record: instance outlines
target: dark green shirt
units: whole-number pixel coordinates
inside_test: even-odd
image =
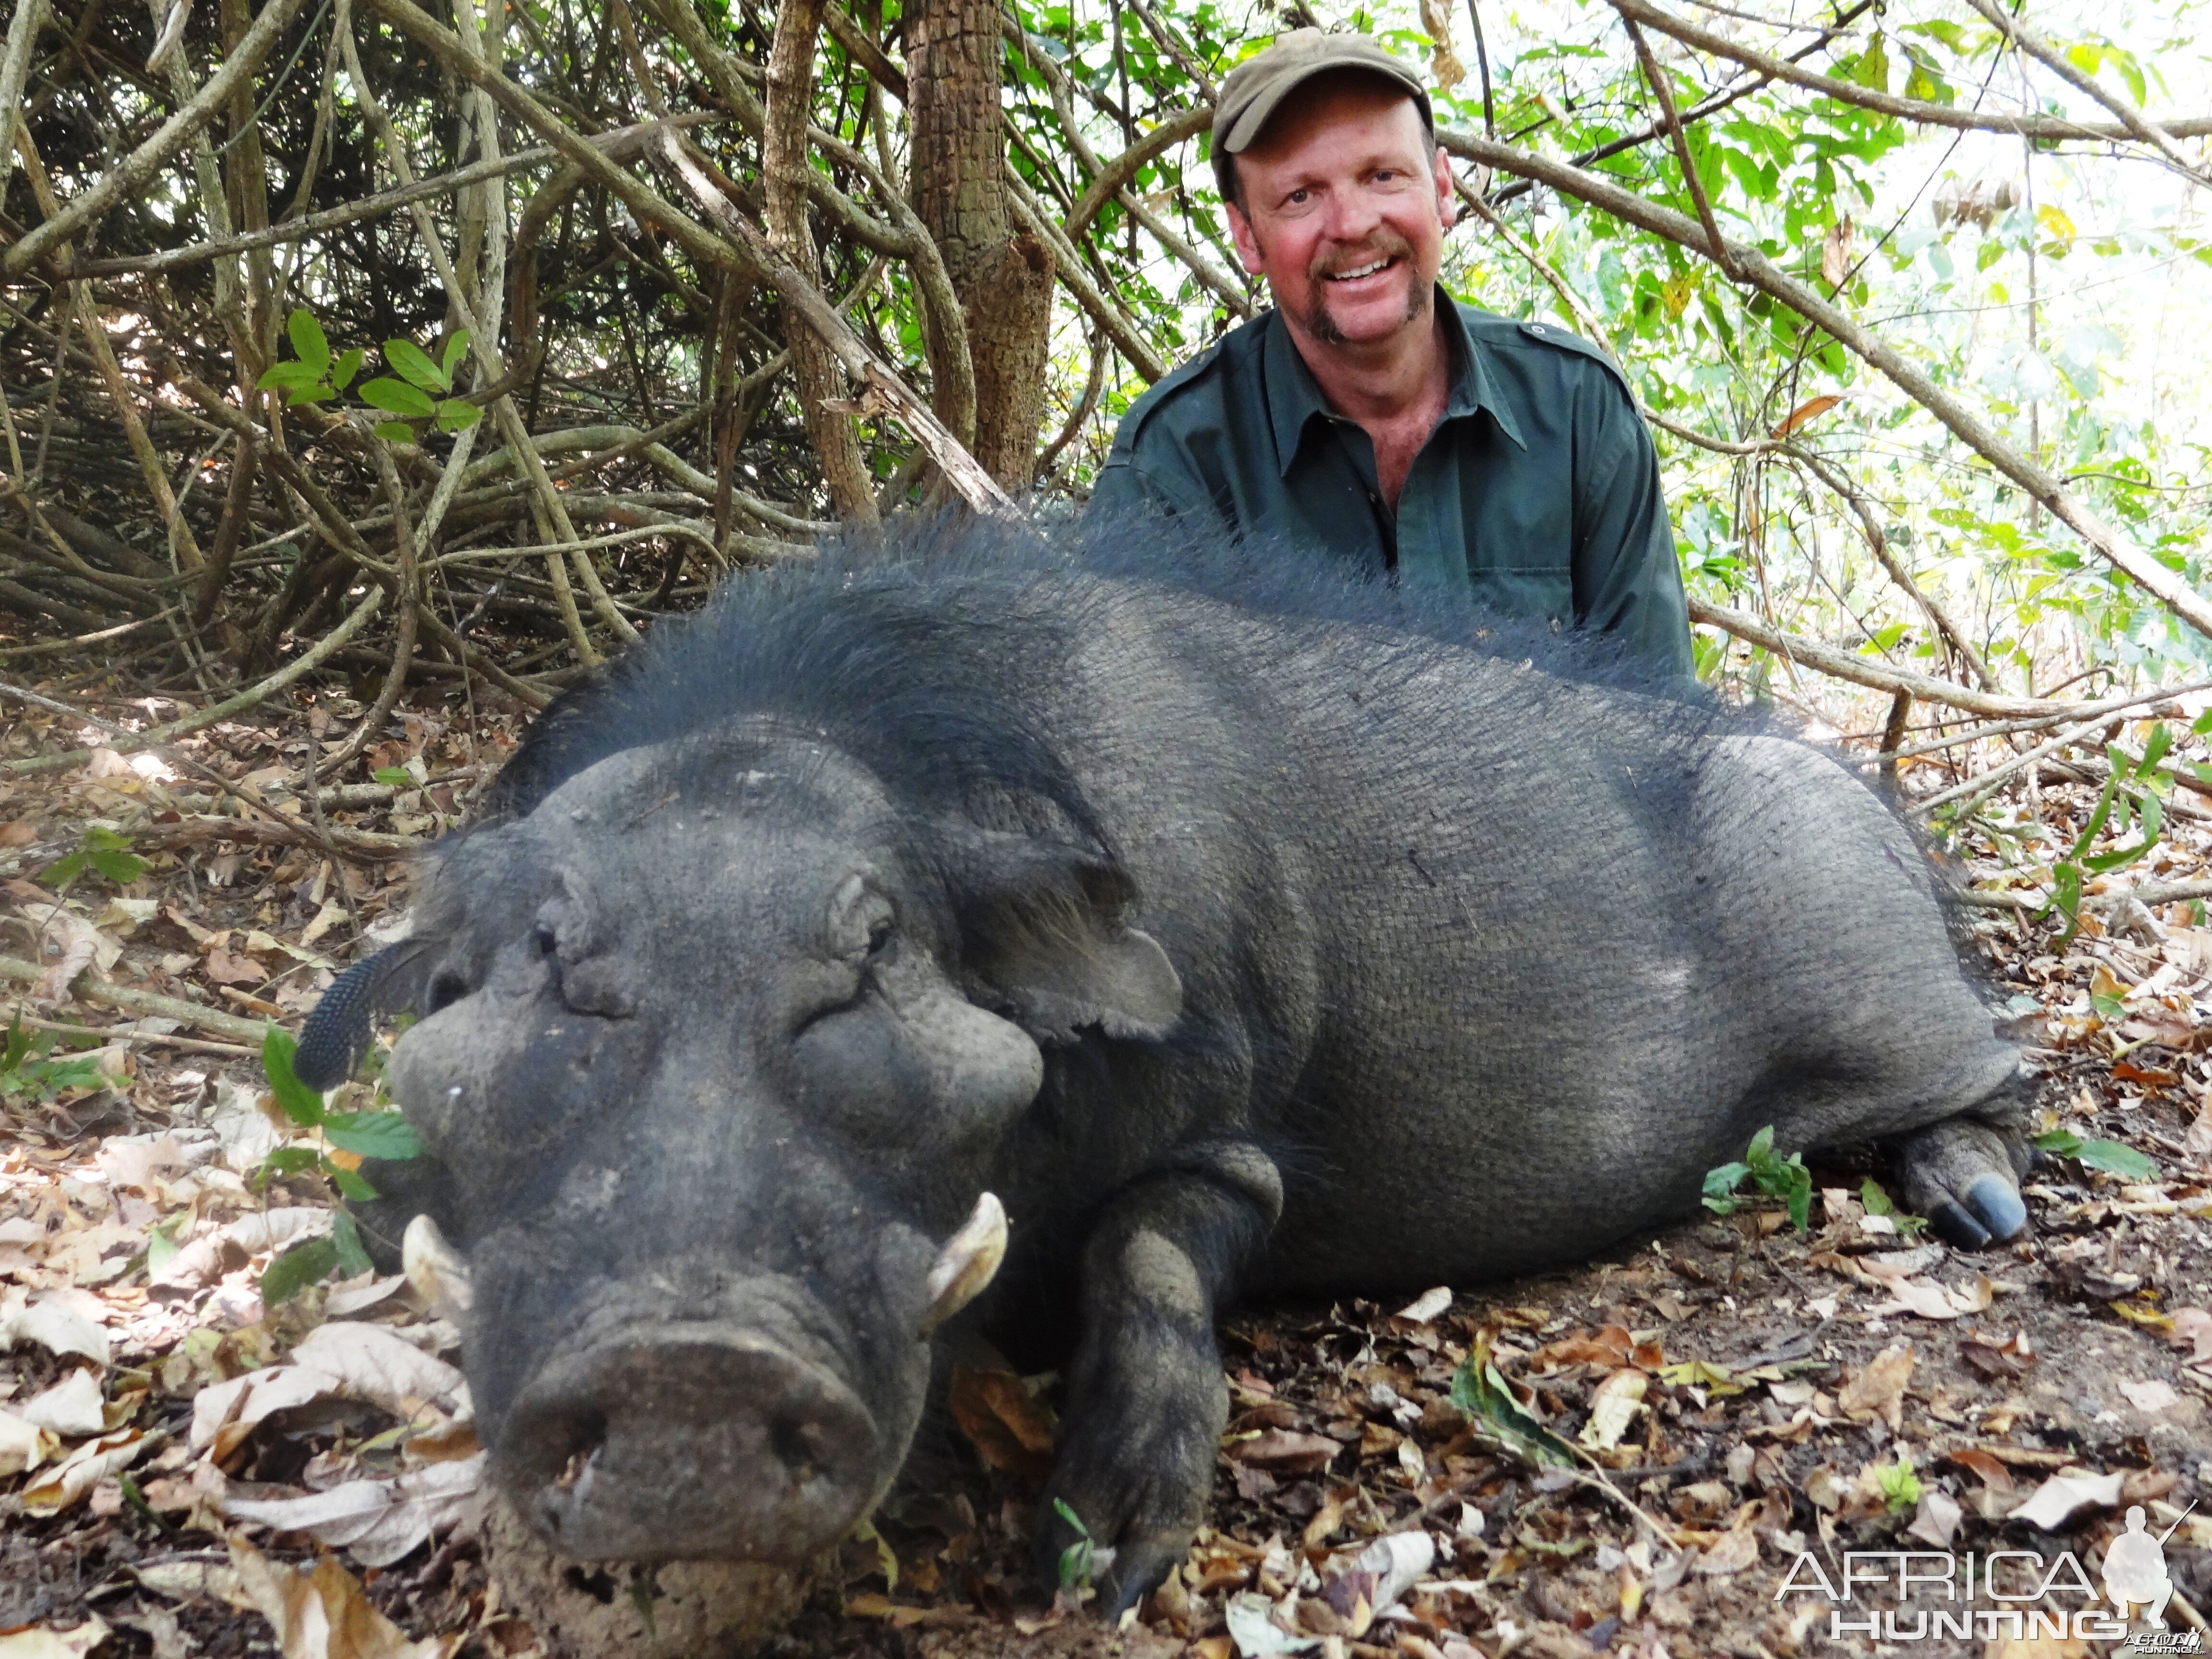
[[[1332,410],[1276,311],[1240,326],[1152,386],[1125,415],[1091,499],[1097,510],[1148,507],[1184,515],[1213,515],[1235,533],[1272,535],[1327,553],[1358,574],[1394,572],[1399,583],[1467,586],[1478,602],[1500,612],[1618,633],[1637,658],[1670,676],[1692,674],[1686,603],[1652,441],[1620,373],[1595,348],[1549,323],[1518,323],[1451,301],[1438,290],[1454,361],[1446,412],[1410,466],[1394,514],[1380,496],[1371,440],[1357,422]]]

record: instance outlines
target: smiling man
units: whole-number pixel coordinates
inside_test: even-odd
[[[1637,659],[1669,677],[1692,673],[1686,609],[1652,444],[1620,372],[1595,348],[1549,323],[1517,323],[1454,301],[1437,285],[1444,234],[1455,217],[1452,179],[1419,75],[1366,38],[1304,28],[1287,34],[1227,77],[1212,126],[1212,155],[1236,246],[1246,270],[1266,276],[1276,305],[1156,384],[1124,416],[1092,495],[1093,506],[1213,515],[1237,532],[1280,535],[1361,574],[1467,591],[1492,610],[1615,634]]]

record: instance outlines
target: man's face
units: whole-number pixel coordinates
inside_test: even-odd
[[[1415,102],[1373,77],[1316,78],[1277,112],[1257,141],[1235,157],[1242,202],[1228,207],[1232,235],[1246,270],[1267,276],[1277,303],[1295,331],[1328,347],[1385,345],[1401,332],[1426,326],[1441,260],[1443,233],[1455,216],[1450,175],[1443,152],[1431,146]]]

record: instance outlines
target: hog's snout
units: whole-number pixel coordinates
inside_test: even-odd
[[[556,1362],[534,1378],[514,1407],[497,1445],[498,1474],[512,1501],[562,1553],[586,1559],[721,1558],[797,1563],[841,1539],[878,1494],[883,1453],[874,1419],[852,1389],[829,1370],[757,1332],[730,1325],[653,1322],[629,1325]]]

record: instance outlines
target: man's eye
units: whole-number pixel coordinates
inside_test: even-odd
[[[1289,205],[1302,205],[1309,199],[1309,192],[1304,188],[1291,191],[1285,198],[1285,204]]]

